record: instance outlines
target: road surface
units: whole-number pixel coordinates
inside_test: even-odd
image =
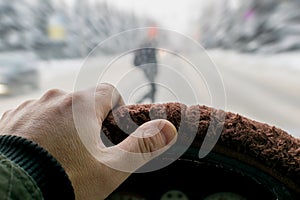
[[[179,101],[190,105],[198,103],[210,106],[220,106],[220,108],[278,127],[299,138],[300,135],[300,53],[293,53],[269,56],[242,54],[230,51],[215,50],[207,51],[207,55],[191,55],[195,59],[207,61],[200,63],[200,75],[194,72],[193,63],[189,63],[180,57],[166,53],[161,53],[159,59],[161,63],[157,80],[158,86],[157,103],[164,102]],[[125,56],[115,57],[101,56],[84,60],[61,60],[43,61],[39,64],[41,75],[41,88],[37,91],[27,91],[17,96],[0,98],[0,116],[6,110],[14,108],[22,102],[27,99],[39,98],[46,90],[53,88],[59,88],[67,91],[71,91],[84,88],[95,85],[98,82],[109,82],[115,85],[119,90],[123,96],[127,104],[134,103],[138,97],[142,95],[147,89],[146,79],[140,70],[132,66],[132,58],[130,54]],[[205,69],[216,69],[216,71],[206,72]],[[223,87],[225,96],[223,96],[220,86]],[[220,80],[214,80],[218,76]],[[216,83],[215,87],[210,86]],[[208,61],[207,56],[212,61]]]

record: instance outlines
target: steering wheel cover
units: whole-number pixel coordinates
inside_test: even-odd
[[[112,143],[116,144],[128,136],[126,133],[133,131],[131,126],[120,127],[119,124],[127,124],[134,123],[139,126],[148,120],[162,118],[171,121],[180,132],[177,143],[157,159],[164,158],[162,161],[168,157],[172,160],[172,152],[177,151],[181,151],[180,148],[184,148],[186,143],[185,140],[189,136],[189,132],[196,130],[197,134],[188,150],[184,152],[180,158],[181,159],[189,155],[191,160],[204,160],[221,165],[228,166],[228,168],[235,169],[250,176],[257,178],[264,184],[268,185],[278,196],[287,195],[280,199],[290,196],[300,196],[300,139],[292,136],[286,132],[276,127],[244,117],[238,114],[232,113],[201,105],[196,105],[188,107],[180,103],[166,103],[162,104],[148,104],[126,105],[118,108],[110,113],[104,122],[102,130]],[[223,127],[222,132],[220,137],[216,144],[209,154],[204,158],[200,159],[196,152],[203,148],[202,144],[205,137],[210,136],[207,132],[209,126],[214,116],[212,112],[226,114],[225,123],[220,125],[216,124],[216,127]],[[196,118],[191,114],[195,112],[200,112],[200,119]],[[263,183],[264,178],[267,182]]]

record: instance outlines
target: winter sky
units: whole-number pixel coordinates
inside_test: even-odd
[[[133,10],[136,14],[145,15],[151,16],[158,20],[163,26],[167,26],[169,28],[173,28],[182,30],[187,28],[188,24],[188,21],[194,17],[197,17],[195,12],[195,8],[198,3],[194,0],[154,0],[110,0],[111,3],[116,5],[118,8],[126,10]]]
[[[128,11],[133,12],[138,15],[146,16],[150,16],[159,21],[160,25],[161,26],[183,32],[192,26],[194,21],[197,19],[200,10],[203,5],[208,4],[206,3],[210,1],[198,0],[88,0],[84,1],[92,3],[97,1],[102,2],[106,1],[110,5],[115,6],[119,9]],[[71,4],[75,2],[81,0],[67,0],[65,1]]]

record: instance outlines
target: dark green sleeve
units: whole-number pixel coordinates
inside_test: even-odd
[[[18,200],[24,200],[26,199],[30,200],[34,199],[55,200],[74,200],[75,197],[72,185],[66,173],[58,161],[44,149],[35,143],[22,137],[7,135],[0,136],[0,153],[1,159],[0,168],[0,187],[1,185],[0,193],[9,197],[3,199]]]
[[[1,199],[20,200],[42,200],[43,196],[40,190],[33,179],[29,175],[29,174],[20,167],[11,161],[11,160],[4,156],[0,154],[0,195]]]

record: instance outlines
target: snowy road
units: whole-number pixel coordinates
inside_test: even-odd
[[[225,57],[224,53],[216,52],[213,56],[219,67],[225,84],[227,97],[227,108],[234,111],[245,115],[249,117],[281,128],[298,137],[300,137],[300,58],[299,54],[292,54],[272,56],[263,57],[263,56],[244,55],[227,52]]]
[[[224,82],[224,87],[226,95],[226,103],[225,107],[226,111],[235,112],[253,119],[270,124],[283,129],[296,137],[300,137],[300,53],[294,53],[271,56],[249,55],[216,50],[207,52],[216,65]],[[59,88],[67,91],[71,91],[78,87],[82,88],[93,85],[97,82],[109,82],[115,85],[124,97],[126,103],[133,103],[138,96],[148,88],[143,85],[145,80],[141,71],[132,67],[130,55],[117,58],[112,62],[111,58],[105,57],[83,60],[43,61],[40,65],[42,81],[41,90],[13,97],[0,98],[0,115],[6,110],[13,108],[22,102],[27,99],[38,98],[47,90],[51,88]],[[184,103],[191,104],[196,102],[192,97],[193,95],[188,87],[195,87],[197,84],[197,91],[202,91],[197,103],[211,105],[211,96],[219,94],[212,94],[205,81],[207,77],[198,80],[192,73],[186,70],[187,64],[169,55],[166,55],[160,58],[166,64],[160,68],[157,80],[160,83],[158,87],[157,102],[180,101]],[[192,82],[191,86],[185,83],[185,78]]]

